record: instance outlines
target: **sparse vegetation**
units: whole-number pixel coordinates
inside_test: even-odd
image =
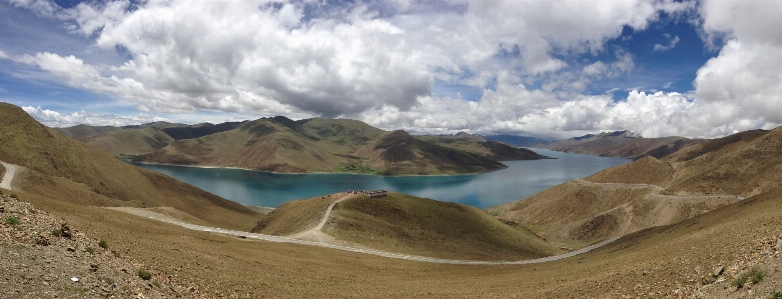
[[[782,292],[778,292],[780,291],[773,293],[771,297],[771,299],[782,299]]]
[[[20,220],[16,217],[12,216],[5,218],[5,223],[12,226],[16,226],[20,224]]]
[[[87,247],[86,249],[85,247],[85,251],[91,254],[94,254],[95,250],[95,249],[91,247]]]
[[[104,240],[100,240],[99,243],[99,247],[103,248],[104,249],[108,249],[108,243]]]
[[[51,235],[56,237],[60,237],[62,235],[62,231],[59,229],[54,229],[51,231]]]
[[[149,272],[142,269],[139,269],[137,273],[138,277],[139,277],[144,280],[149,280],[152,278],[152,274]]]
[[[732,281],[732,285],[738,288],[742,288],[748,283],[753,285],[761,282],[767,273],[757,268],[753,268],[748,271],[741,274]]]
[[[18,195],[16,194],[11,194],[10,197],[16,199],[18,199]]]

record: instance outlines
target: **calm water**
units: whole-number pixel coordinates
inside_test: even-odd
[[[604,169],[629,162],[629,159],[602,157],[563,153],[540,149],[532,149],[538,153],[559,159],[553,160],[511,161],[503,162],[508,168],[490,173],[471,175],[447,176],[424,176],[382,177],[370,175],[346,174],[279,174],[257,171],[215,168],[201,168],[159,165],[137,164],[139,166],[171,176],[199,188],[245,205],[276,207],[290,200],[306,198],[350,190],[371,190],[382,189],[445,201],[457,202],[481,208],[486,208],[500,204],[525,198],[545,189],[573,179],[587,176]]]

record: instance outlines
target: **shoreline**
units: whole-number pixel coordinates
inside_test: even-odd
[[[499,161],[504,167],[494,170],[460,174],[420,174],[398,175],[381,175],[366,173],[342,172],[279,172],[236,167],[207,166],[195,165],[184,165],[165,163],[143,162],[138,162],[127,159],[119,158],[118,159],[126,161],[131,164],[157,165],[166,166],[183,167],[209,169],[227,169],[251,171],[262,172],[281,175],[305,175],[309,174],[326,175],[340,174],[361,175],[365,175],[381,177],[422,177],[445,176],[467,176],[484,174],[507,169],[509,166]],[[547,160],[545,159],[537,159],[533,160],[507,160],[510,161],[524,161]],[[558,158],[550,158],[554,160]]]

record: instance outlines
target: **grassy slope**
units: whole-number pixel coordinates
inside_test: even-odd
[[[148,153],[164,147],[174,141],[172,137],[159,129],[150,127],[141,129],[128,129],[116,130],[95,136],[84,138],[83,141],[89,145],[97,148],[112,155],[136,155]]]
[[[69,196],[63,196],[61,200],[88,204],[101,205],[136,204],[143,203],[150,207],[165,206],[176,208],[204,221],[220,226],[248,230],[260,216],[241,205],[216,196],[169,177],[124,163],[99,150],[67,137],[38,123],[18,107],[2,103],[0,107],[0,154],[0,160],[30,168],[29,178],[22,189],[31,192],[55,196],[62,190],[70,190]]]
[[[270,213],[258,223],[252,231],[258,233],[283,236],[290,235],[307,230],[317,225],[324,215],[327,208],[337,197],[319,197],[314,198],[299,200],[288,201]]]
[[[536,147],[559,151],[574,153],[631,158],[641,157],[647,154],[654,154],[658,158],[663,155],[679,149],[695,141],[678,137],[646,138],[641,137],[629,138],[625,137],[626,133],[615,132],[613,133],[602,133],[589,138],[574,138],[566,140],[536,145]]]
[[[108,240],[109,247],[154,274],[153,280],[167,278],[186,282],[214,296],[234,292],[246,297],[332,297],[355,298],[379,297],[390,298],[432,297],[465,298],[538,298],[619,297],[626,294],[634,297],[657,293],[668,294],[676,285],[696,286],[702,275],[692,271],[699,266],[707,271],[720,264],[732,267],[732,261],[755,246],[757,239],[782,230],[778,214],[782,207],[782,192],[776,191],[702,215],[675,225],[649,229],[633,234],[607,246],[584,255],[551,263],[513,266],[473,266],[429,264],[306,246],[269,242],[257,242],[213,234],[196,232],[114,211],[76,205],[61,200],[21,194],[21,199],[35,203],[37,207],[54,213],[76,229],[94,238]],[[756,289],[782,281],[782,274],[771,271]],[[725,295],[736,294],[732,289],[726,288]],[[725,296],[717,294],[710,297],[720,298]],[[712,289],[721,291],[721,286]]]
[[[540,234],[557,242],[567,243],[584,236],[591,241],[635,231],[648,227],[676,223],[735,201],[735,198],[669,198],[648,196],[655,191],[649,188],[582,185],[571,182],[543,191],[523,201],[505,204],[489,210],[503,219],[518,221],[529,226]],[[722,138],[692,143],[686,147],[659,160],[651,157],[646,157],[624,165],[605,170],[586,178],[587,181],[607,183],[642,183],[659,185],[666,189],[660,193],[679,196],[702,195],[736,195],[748,197],[779,187],[782,180],[782,127],[771,131],[749,131]],[[568,208],[550,208],[564,206]]]
[[[339,203],[332,214],[337,223],[325,230],[340,239],[383,250],[412,254],[445,258],[489,260],[508,260],[529,259],[556,254],[558,250],[530,232],[522,228],[508,225],[473,207],[452,203],[442,202],[395,193],[390,193],[388,197],[372,199],[362,196]]]
[[[92,126],[81,124],[75,126],[64,128],[56,128],[54,129],[62,133],[67,136],[74,138],[84,138],[98,135],[121,129],[121,128],[110,126]]]

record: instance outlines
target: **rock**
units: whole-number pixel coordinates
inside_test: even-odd
[[[50,245],[50,244],[49,240],[42,236],[38,236],[40,237],[35,241],[35,244],[42,246],[46,246]]]
[[[715,278],[722,274],[724,270],[724,266],[719,266],[715,268],[712,274],[712,277],[716,277]]]
[[[774,248],[775,251],[779,251],[782,250],[782,239],[779,239],[777,242],[777,243]]]
[[[650,272],[646,270],[643,270],[642,272],[642,276],[643,274],[644,276],[649,274]]]
[[[68,248],[67,246],[67,251],[71,252],[75,252],[77,250],[73,247],[69,246]]]
[[[68,223],[62,223],[61,226],[61,236],[65,238],[71,238],[72,235],[71,230],[67,224]]]
[[[4,206],[0,206],[0,213],[4,213],[5,211],[5,207]]]
[[[73,282],[78,282],[79,280],[79,278],[77,277],[72,277],[71,280]]]
[[[90,267],[90,271],[95,272],[98,270],[98,265],[94,264],[91,264]]]
[[[709,276],[704,276],[702,279],[702,283],[703,285],[707,285],[715,282],[716,281],[713,277]]]
[[[695,270],[696,274],[700,274],[702,270],[703,269],[699,266],[695,267]]]

